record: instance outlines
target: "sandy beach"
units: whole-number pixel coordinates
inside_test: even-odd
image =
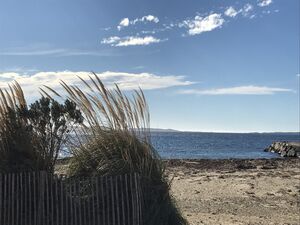
[[[300,159],[271,159],[269,160],[171,160],[168,164],[168,171],[170,179],[173,179],[172,188],[172,193],[176,198],[179,206],[191,225],[197,225],[201,224],[212,225],[238,225],[243,224],[252,225],[256,224],[267,225],[300,225]]]

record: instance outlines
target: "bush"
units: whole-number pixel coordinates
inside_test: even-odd
[[[169,192],[170,185],[164,172],[165,168],[164,164],[156,151],[151,144],[150,131],[149,129],[150,119],[148,108],[143,92],[140,90],[134,92],[133,98],[129,99],[119,88],[117,85],[114,89],[110,90],[105,87],[96,74],[90,81],[83,81],[83,85],[80,90],[77,86],[69,86],[63,82],[63,86],[67,92],[70,100],[75,102],[83,113],[86,123],[77,130],[78,145],[70,146],[73,155],[68,172],[71,177],[75,177],[99,175],[118,175],[128,173],[139,173],[142,178],[144,206],[144,211],[143,215],[145,219],[144,224],[149,225],[182,225],[187,223],[178,210],[174,201]],[[89,94],[82,91],[83,87],[89,90]]]
[[[52,99],[44,97],[32,104],[28,107],[21,87],[16,83],[9,87],[11,92],[0,89],[0,172],[20,172],[44,170],[53,173],[55,163],[62,145],[66,139],[74,124],[81,123],[83,119],[79,110],[77,110],[75,104],[68,100],[64,104],[60,104],[56,101]]]

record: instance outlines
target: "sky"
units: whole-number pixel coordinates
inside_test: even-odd
[[[299,54],[300,0],[200,0],[172,0],[167,1],[153,0],[112,0],[108,1],[98,0],[0,0],[0,88],[6,88],[9,82],[16,80],[23,86],[29,102],[39,98],[38,87],[45,85],[61,90],[59,83],[61,79],[71,84],[78,84],[77,74],[86,79],[93,70],[109,88],[115,82],[126,92],[140,87],[144,90],[151,111],[151,126],[157,128],[169,128],[184,131],[223,132],[286,132],[299,131]]]

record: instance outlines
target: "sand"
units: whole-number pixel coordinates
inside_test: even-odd
[[[169,178],[173,179],[172,186],[172,192],[177,200],[178,205],[191,225],[205,224],[208,225],[216,225],[220,224],[225,225],[252,224],[273,225],[300,225],[300,159],[272,159],[270,160],[194,160],[184,161],[174,160],[170,161],[168,168]]]

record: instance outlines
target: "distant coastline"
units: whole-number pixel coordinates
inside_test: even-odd
[[[190,131],[186,130],[182,131],[182,130],[171,129],[165,128],[167,129],[161,128],[150,128],[150,132],[170,132],[187,133],[207,133],[224,134],[290,134],[294,135],[295,134],[299,134],[299,140],[300,138],[300,131],[295,131],[279,132],[273,131],[275,132],[237,132],[227,131],[229,132],[223,131]]]

